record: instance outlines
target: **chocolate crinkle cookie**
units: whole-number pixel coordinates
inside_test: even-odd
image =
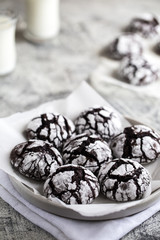
[[[110,146],[112,150],[114,158],[120,158],[120,157],[124,158],[128,158],[136,161],[142,164],[146,164],[154,161],[159,157],[160,153],[160,135],[153,130],[146,126],[142,125],[132,125],[134,126],[124,128],[124,131],[112,139],[111,146]]]
[[[156,81],[159,78],[160,72],[156,65],[155,65],[151,63],[147,60],[142,57],[138,57],[133,56],[135,57],[127,57],[123,59],[120,65],[119,73],[120,79],[130,84],[140,86],[146,85]]]
[[[37,180],[45,180],[48,176],[50,174],[55,171],[58,167],[62,165],[63,163],[61,155],[57,149],[52,146],[54,145],[45,142],[41,140],[29,140],[29,141],[21,143],[15,146],[11,152],[10,157],[10,161],[13,167],[19,171],[19,172],[27,177]]]
[[[117,112],[113,109],[109,107],[103,106],[97,106],[95,107],[91,107],[88,109],[80,113],[80,114],[75,121],[75,125],[77,134],[86,133],[89,135],[94,134],[95,134],[103,139],[108,142],[114,136],[121,132],[122,128],[121,120],[120,117]]]
[[[65,164],[70,164],[79,165],[83,166],[91,171],[96,175],[98,174],[99,170],[104,163],[109,161],[112,160],[112,154],[111,150],[106,142],[100,138],[95,135],[88,135],[84,133],[84,134],[77,135],[70,139],[68,139],[64,146],[62,156],[63,154],[63,159]]]
[[[120,60],[127,56],[140,55],[142,54],[143,50],[143,49],[142,45],[140,41],[140,37],[138,35],[134,34],[126,33],[127,34],[123,34],[114,39],[106,48],[106,55],[111,58],[116,60]]]
[[[100,188],[97,177],[89,170],[81,166],[74,165],[70,164],[59,167],[53,174],[49,176],[44,185],[44,194],[48,199],[52,200],[56,197],[62,201],[67,204],[87,204],[92,202],[99,194]]]
[[[71,136],[74,132],[75,131],[75,127],[72,121],[69,119],[60,114],[49,113],[45,113],[32,119],[29,123],[26,130],[26,134],[28,139],[37,139],[46,141],[53,144],[53,146],[57,148],[58,150],[62,150],[61,149],[65,140]]]
[[[128,27],[127,26],[127,31],[140,34],[142,37],[147,38],[152,38],[159,34],[160,32],[160,28],[159,19],[155,16],[149,13],[147,14],[143,14],[142,16],[138,17],[132,19]]]
[[[141,199],[146,197],[150,195],[151,191],[151,177],[149,173],[142,165],[137,162],[133,161],[129,159],[117,158],[119,159],[114,159],[114,160],[107,163],[105,167],[102,168],[99,174],[98,179],[99,177],[100,186],[102,194],[108,198],[109,199],[114,200],[119,202],[123,202]]]

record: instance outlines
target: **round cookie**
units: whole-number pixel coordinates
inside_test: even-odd
[[[67,140],[68,141],[64,144],[63,153],[62,152],[64,163],[66,164],[70,164],[79,165],[83,166],[91,171],[96,175],[98,174],[100,168],[104,163],[109,161],[112,160],[112,154],[111,150],[106,142],[100,138],[95,135],[90,135],[90,136],[84,133],[84,134],[77,135]]]
[[[113,138],[110,146],[112,150],[114,158],[120,158],[120,157],[124,158],[128,158],[136,161],[142,164],[146,164],[156,160],[159,156],[160,152],[160,135],[148,127],[143,125],[132,125],[134,126],[124,128],[124,131],[118,135]]]
[[[148,13],[149,14],[143,14],[143,15],[139,17],[133,18],[129,25],[127,30],[131,32],[140,34],[142,37],[147,38],[152,38],[159,34],[160,32],[160,26],[159,21],[157,17],[153,15]]]
[[[133,34],[125,33],[127,34],[123,34],[114,39],[107,47],[106,52],[107,56],[111,58],[116,60],[120,60],[127,56],[137,55],[141,55],[143,51],[143,49],[138,35]]]
[[[101,169],[98,177],[102,194],[109,199],[114,200],[120,202],[124,202],[129,201],[136,200],[149,196],[151,192],[151,177],[149,173],[142,165],[137,162],[127,159],[119,158],[109,162]]]
[[[156,66],[152,64],[148,61],[142,57],[137,57],[127,57],[123,59],[120,65],[119,74],[120,78],[124,81],[130,84],[140,86],[146,85],[158,80],[159,76],[159,70]]]
[[[59,167],[53,174],[49,176],[44,185],[44,194],[47,198],[51,200],[55,198],[56,197],[60,199],[62,201],[67,204],[87,204],[92,202],[99,194],[100,187],[98,181],[97,177],[89,170],[81,166],[74,165],[70,164]]]
[[[46,113],[32,119],[29,123],[26,130],[26,134],[28,139],[37,139],[46,141],[53,144],[53,146],[57,148],[60,151],[65,140],[71,136],[74,132],[75,131],[75,127],[72,121],[69,119],[60,114]]]
[[[52,146],[54,145],[45,142],[41,140],[29,140],[29,141],[21,143],[15,146],[12,150],[10,156],[10,161],[13,167],[19,171],[19,172],[27,177],[37,180],[45,180],[48,176],[50,174],[55,171],[58,167],[62,165],[63,163],[61,155],[57,149]]]
[[[111,138],[121,132],[122,128],[121,120],[117,112],[112,109],[113,108],[102,106],[98,106],[96,107],[91,107],[88,109],[80,113],[80,114],[75,121],[75,125],[77,134],[86,133],[90,135],[95,134],[103,139],[108,142]]]

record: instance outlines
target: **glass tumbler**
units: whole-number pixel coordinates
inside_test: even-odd
[[[14,12],[9,10],[0,10],[0,76],[8,74],[14,70],[16,63],[16,50],[15,35],[17,18]]]
[[[29,40],[34,41],[36,42],[50,39],[58,34],[60,25],[59,18],[59,0],[25,0],[25,5],[26,25],[26,29],[24,33],[24,36]]]

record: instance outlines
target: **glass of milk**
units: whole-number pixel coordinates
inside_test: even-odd
[[[16,51],[15,34],[17,18],[15,14],[11,11],[7,10],[0,10],[0,76],[5,75],[13,71],[15,67],[16,63]]]
[[[26,29],[24,33],[24,36],[29,40],[37,42],[49,39],[57,35],[59,31],[60,26],[59,17],[59,0],[25,0],[26,6]]]

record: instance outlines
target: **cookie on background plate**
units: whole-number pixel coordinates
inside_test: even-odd
[[[158,17],[150,13],[145,13],[140,16],[133,18],[130,23],[128,27],[127,26],[127,31],[140,34],[142,37],[147,38],[153,38],[159,35],[160,33],[160,23]]]
[[[121,79],[121,80],[133,85],[139,86],[143,86],[151,83],[157,81],[160,75],[160,71],[157,66],[153,64],[149,61],[143,57],[135,56],[133,57],[127,57],[122,60],[120,66],[119,71],[119,75]]]
[[[120,60],[127,56],[131,56],[138,55],[138,56],[142,55],[143,51],[143,47],[141,43],[141,38],[136,34],[127,33],[123,33],[111,41],[106,48],[105,52],[107,57],[112,58],[110,59]]]

